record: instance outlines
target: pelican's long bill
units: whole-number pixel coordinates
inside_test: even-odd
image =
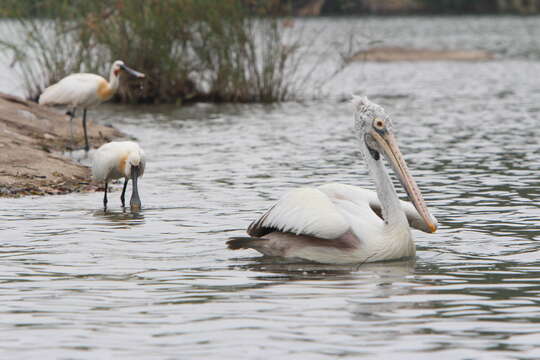
[[[123,69],[121,70],[123,70],[135,77],[140,78],[144,78],[145,76],[146,75],[142,73],[134,70],[130,68],[123,64],[119,66]]]
[[[415,181],[412,177],[405,162],[397,144],[395,137],[389,130],[386,130],[381,133],[374,131],[370,132],[373,138],[379,145],[399,179],[401,183],[419,214],[425,223],[430,232],[434,233],[437,229],[437,224],[433,219],[428,210],[422,195]]]

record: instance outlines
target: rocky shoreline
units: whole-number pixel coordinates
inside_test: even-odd
[[[59,194],[74,192],[94,191],[99,187],[92,183],[90,169],[61,154],[67,151],[82,148],[84,143],[80,118],[74,119],[73,124],[74,140],[71,139],[69,117],[60,112],[11,95],[0,93],[0,197],[17,197],[25,195],[36,195]],[[96,124],[89,120],[88,125],[88,131],[89,139],[93,147],[97,147],[116,138],[124,136],[121,132],[114,128]]]

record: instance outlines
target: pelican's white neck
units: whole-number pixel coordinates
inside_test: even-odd
[[[391,228],[402,229],[409,229],[408,221],[402,207],[394,186],[383,164],[382,154],[379,154],[379,160],[373,157],[364,141],[362,141],[361,147],[363,155],[370,173],[375,182],[377,195],[381,203],[382,213],[383,218],[387,226]]]

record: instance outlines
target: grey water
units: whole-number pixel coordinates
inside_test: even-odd
[[[120,209],[120,182],[109,196],[109,212],[101,210],[102,193],[90,193],[0,200],[0,359],[203,359],[244,358],[331,359],[340,358],[429,359],[534,359],[540,357],[540,55],[540,18],[499,17],[407,18],[310,20],[309,26],[326,26],[326,34],[338,34],[357,26],[358,34],[387,44],[437,48],[480,48],[495,52],[496,60],[484,62],[356,63],[327,84],[320,99],[274,105],[104,106],[88,113],[97,123],[110,124],[137,138],[147,155],[147,172],[139,183],[143,209],[138,215]],[[264,257],[253,251],[229,251],[224,244],[228,237],[243,235],[246,226],[289,189],[334,181],[373,188],[352,133],[352,109],[345,100],[349,93],[364,94],[384,106],[392,116],[400,148],[431,209],[441,224],[437,234],[416,233],[417,257],[408,261],[346,266],[287,263]]]

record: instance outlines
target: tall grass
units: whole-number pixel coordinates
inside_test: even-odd
[[[83,71],[107,74],[112,61],[120,59],[130,66],[148,75],[142,87],[139,82],[128,82],[119,92],[116,99],[132,102],[179,102],[203,100],[239,102],[271,102],[289,99],[298,95],[298,89],[311,73],[300,77],[300,66],[305,56],[309,40],[295,29],[286,28],[281,18],[276,16],[279,2],[271,0],[264,1],[220,0],[120,0],[109,1],[41,0],[32,3],[31,11],[20,7],[20,0],[2,0],[0,10],[16,19],[20,37],[14,45],[7,38],[2,41],[18,49],[17,63],[22,70],[29,98],[36,98],[44,87],[70,73]]]

